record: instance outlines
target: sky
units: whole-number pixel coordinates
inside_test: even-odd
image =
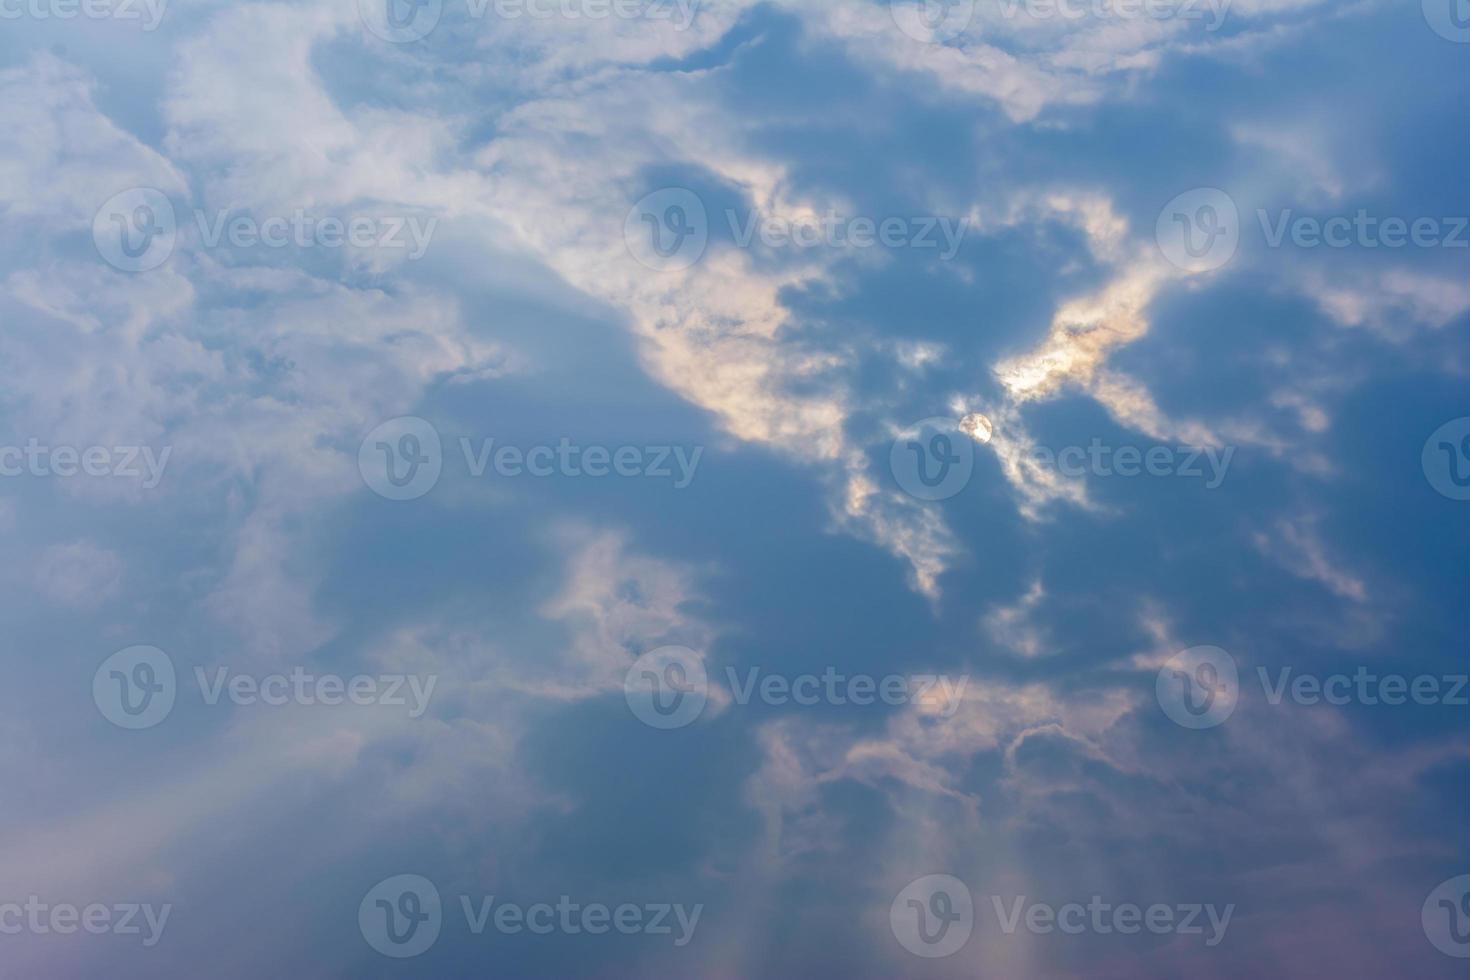
[[[1470,4],[1447,0],[0,0],[0,620],[7,670],[0,698],[0,977],[1158,978],[1463,976],[1470,946],[1470,687],[1463,629],[1470,541],[1470,131]]]

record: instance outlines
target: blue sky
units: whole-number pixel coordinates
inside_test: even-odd
[[[0,5],[0,521],[9,681],[0,691],[0,963],[24,976],[585,977],[1452,977],[1470,954],[1470,727],[1462,619],[1470,529],[1470,192],[1464,180],[1470,15],[1461,2],[871,0],[130,2],[15,1]],[[591,935],[579,913],[536,933],[514,915],[562,904],[637,911],[637,925]],[[1120,930],[1117,908],[1166,909],[1169,926]],[[95,934],[52,912],[97,906]]]

